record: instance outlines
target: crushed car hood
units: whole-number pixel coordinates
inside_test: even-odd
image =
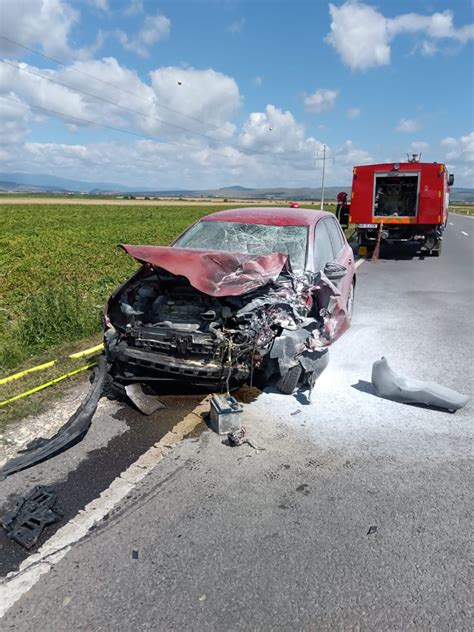
[[[121,244],[122,248],[140,263],[159,267],[177,276],[184,276],[195,289],[213,297],[238,296],[249,292],[276,280],[288,261],[288,254],[274,253],[267,255],[254,255],[234,252],[191,249],[172,247],[165,247]]]

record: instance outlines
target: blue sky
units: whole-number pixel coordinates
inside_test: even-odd
[[[320,179],[320,163],[314,160],[325,143],[335,160],[328,164],[328,184],[348,185],[353,164],[399,160],[409,151],[423,151],[423,160],[448,162],[459,186],[474,186],[473,82],[473,3],[469,0],[354,1],[290,0],[180,0],[156,2],[151,0],[3,0],[0,11],[0,35],[67,64],[63,66],[1,38],[0,97],[2,136],[0,147],[0,170],[50,173],[87,180],[106,180],[134,186],[199,188],[240,184],[246,186],[316,186]]]

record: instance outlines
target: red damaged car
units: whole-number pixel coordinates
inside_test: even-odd
[[[258,375],[266,382],[273,374],[278,376],[277,386],[283,393],[291,393],[300,382],[310,389],[328,362],[327,347],[349,327],[354,300],[355,272],[352,251],[335,217],[331,213],[295,208],[244,208],[218,212],[202,218],[180,235],[170,247],[122,245],[123,249],[140,263],[141,267],[109,299],[104,312],[105,344],[111,373],[116,383],[124,385],[142,382],[157,386],[164,380],[180,381],[213,389],[234,388]]]

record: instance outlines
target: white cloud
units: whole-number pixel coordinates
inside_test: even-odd
[[[0,145],[15,145],[23,142],[30,131],[31,113],[29,106],[23,103],[16,103],[1,98],[0,103],[0,119],[2,123],[0,129]],[[12,99],[19,100],[19,97],[13,92],[3,95]]]
[[[231,120],[239,111],[242,99],[237,84],[233,78],[210,69],[202,70],[191,68],[163,67],[150,73],[150,84],[144,83],[134,72],[123,67],[113,57],[100,60],[86,60],[77,62],[70,67],[61,67],[57,70],[40,68],[23,63],[19,64],[20,68],[6,64],[0,64],[0,83],[4,91],[15,91],[21,98],[40,106],[106,125],[134,129],[145,134],[171,140],[186,140],[186,144],[195,142],[197,137],[192,131],[222,140],[229,139],[234,133],[235,127]],[[38,74],[99,97],[109,103],[44,79]],[[78,122],[64,117],[65,124],[82,125]],[[103,81],[95,81],[89,77],[97,77]]]
[[[249,155],[232,147],[212,148],[203,141],[198,141],[193,149],[163,144],[149,140],[100,142],[84,144],[48,143],[27,142],[23,144],[16,143],[6,147],[4,158],[9,170],[43,173],[60,172],[63,176],[93,181],[104,180],[140,187],[204,189],[238,183],[255,187],[281,186],[283,181],[287,186],[319,186],[321,172],[315,172],[314,163],[315,152],[323,147],[320,142],[311,138],[300,138],[301,145],[295,150],[276,155],[272,152],[266,155]],[[327,149],[337,160],[326,162],[326,181],[328,185],[350,185],[352,165],[370,161],[367,152],[347,141],[342,146]]]
[[[469,24],[456,29],[453,23],[453,11],[436,12],[426,16],[414,13],[404,14],[391,18],[387,18],[375,8],[357,0],[349,0],[340,6],[329,5],[331,21],[330,32],[324,40],[334,47],[345,64],[354,70],[362,70],[372,67],[390,64],[391,42],[396,36],[407,33],[423,34],[425,38],[421,48],[423,54],[428,55],[434,54],[438,50],[432,40],[449,40],[463,44],[474,37],[474,24]]]
[[[396,130],[401,133],[413,133],[419,130],[421,126],[419,121],[415,119],[411,119],[401,118],[398,123]]]
[[[444,150],[444,159],[450,172],[455,174],[455,186],[464,186],[472,188],[472,184],[474,181],[474,131],[467,134],[458,138],[448,137],[442,140],[440,144],[442,153]]]
[[[237,20],[236,20],[230,24],[227,28],[227,31],[235,35],[241,33],[243,28],[245,24],[245,18],[241,18]]]
[[[68,40],[71,28],[79,21],[79,13],[65,2],[61,0],[2,0],[1,15],[1,27],[2,33],[23,44],[33,47],[39,45],[46,55],[70,56],[70,51]],[[4,40],[0,40],[0,53],[19,56],[25,54],[22,49]]]
[[[410,144],[410,148],[412,152],[416,153],[420,153],[428,151],[430,147],[429,143],[425,141],[414,141]]]
[[[253,80],[253,84],[257,87],[259,87],[263,84],[263,80],[261,76],[255,76]]]
[[[457,139],[456,138],[450,137],[446,138],[441,141],[441,146],[446,149],[446,159],[452,162],[459,163],[467,163],[474,162],[474,132],[470,133]]]
[[[204,131],[211,136],[221,138],[227,138],[233,134],[235,128],[230,121],[237,113],[241,105],[242,98],[237,84],[233,78],[211,69],[202,70],[193,68],[162,67],[150,73],[152,87],[158,103],[178,111],[196,119],[209,123],[208,128],[204,127]],[[191,128],[203,131],[203,125],[167,111],[165,116],[166,120]],[[153,121],[148,121],[150,131],[156,128]]]
[[[79,61],[68,67],[62,67],[58,70],[39,68],[23,63],[19,63],[20,69],[6,64],[0,64],[0,83],[5,91],[14,91],[22,98],[40,106],[69,114],[73,116],[114,126],[125,126],[134,116],[118,108],[116,104],[147,112],[147,104],[101,82],[95,82],[90,77],[74,72],[78,70],[123,88],[145,99],[152,99],[154,94],[150,86],[146,86],[133,71],[122,68],[114,58],[106,58],[101,61],[97,60]],[[44,79],[38,75],[42,75],[113,102],[109,104]],[[69,124],[72,119],[64,118]],[[27,70],[38,74],[31,74]]]
[[[129,16],[136,15],[144,12],[144,8],[142,0],[131,0],[130,4],[123,11],[124,15]]]
[[[304,100],[305,110],[312,113],[320,113],[324,111],[328,111],[333,109],[338,94],[338,90],[326,89],[318,89],[311,95],[305,96]]]
[[[349,1],[338,7],[332,4],[328,5],[331,18],[331,32],[324,40],[333,46],[339,54],[344,64],[353,69],[364,69],[374,66],[389,64],[390,58],[390,48],[388,41],[387,25],[384,16],[371,6],[361,3]]]
[[[108,0],[88,0],[89,4],[91,4],[91,5],[99,10],[106,12],[110,9],[109,8]]]
[[[439,52],[439,47],[433,42],[429,40],[423,40],[420,44],[415,47],[414,51],[420,50],[421,54],[426,57],[430,57]]]
[[[347,111],[347,118],[351,120],[353,120],[359,117],[361,113],[361,110],[358,108],[349,108]]]
[[[135,53],[143,57],[149,57],[149,49],[158,42],[168,37],[170,30],[171,23],[169,19],[163,15],[157,15],[155,16],[147,16],[144,21],[143,25],[137,35],[131,38],[123,30],[117,30],[116,34],[119,41],[125,49]]]
[[[305,127],[297,122],[290,111],[285,112],[269,103],[264,112],[254,112],[249,115],[243,126],[238,140],[245,149],[259,151],[270,151],[275,153],[294,152],[304,149],[307,142],[305,135]]]

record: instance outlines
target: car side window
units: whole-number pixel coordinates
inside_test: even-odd
[[[317,223],[315,229],[314,253],[315,261],[315,272],[322,271],[327,263],[334,261],[334,253],[329,233],[327,227],[327,220],[322,220]]]
[[[334,257],[336,258],[339,254],[344,245],[344,240],[342,235],[341,230],[337,222],[333,219],[326,219],[325,223],[328,229],[330,235],[334,250]]]

